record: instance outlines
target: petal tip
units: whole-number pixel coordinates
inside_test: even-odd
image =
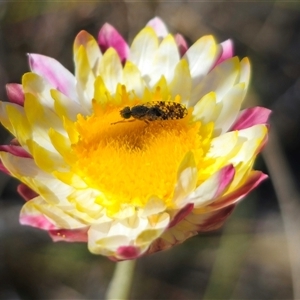
[[[165,24],[160,17],[156,16],[148,22],[146,26],[149,26],[153,28],[155,32],[158,37],[163,38],[168,35],[168,30]]]
[[[6,92],[8,97],[10,101],[11,102],[19,105],[22,106],[24,105],[25,96],[24,95],[23,89],[21,84],[12,83],[10,84],[6,84]]]
[[[98,34],[98,43],[102,52],[104,53],[107,49],[111,47],[115,49],[117,52],[121,60],[124,62],[127,58],[129,54],[129,48],[126,42],[120,34],[113,26],[108,23],[105,23],[100,30]]]

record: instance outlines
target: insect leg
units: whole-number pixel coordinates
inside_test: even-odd
[[[111,125],[114,125],[120,123],[132,122],[136,121],[136,119],[126,120],[125,119],[123,120],[111,123]]]

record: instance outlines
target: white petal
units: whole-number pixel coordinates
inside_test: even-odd
[[[130,54],[128,60],[134,63],[142,73],[142,76],[149,73],[153,66],[153,62],[156,52],[158,48],[158,40],[155,31],[150,27],[145,27],[135,38],[131,46],[130,50]],[[148,80],[150,78],[145,78]]]
[[[231,183],[235,172],[232,166],[227,166],[215,173],[199,186],[186,198],[189,203],[194,203],[195,208],[203,207],[214,201],[218,193],[222,193],[225,188]]]
[[[42,197],[37,197],[27,202],[26,202],[21,211],[21,220],[24,216],[33,215],[43,215],[47,217],[55,226],[59,228],[70,229],[75,229],[79,228],[86,227],[87,224],[76,219],[71,216],[65,208],[62,209],[55,205],[48,204]]]
[[[254,155],[256,155],[257,150],[260,146],[266,135],[268,130],[267,129],[266,125],[260,124],[259,124],[246,129],[240,130],[238,132],[238,139],[240,140],[237,142],[243,144],[240,148],[240,150],[235,157],[230,160],[231,163],[236,164],[240,163],[241,162],[246,163],[247,161],[252,159]]]
[[[218,158],[223,157],[227,158],[227,155],[232,154],[232,151],[235,151],[236,154],[239,150],[239,149],[237,145],[239,132],[235,131],[231,131],[233,132],[228,132],[217,137],[212,140],[211,143],[210,149],[208,155],[209,157]]]
[[[157,215],[156,222],[150,222],[148,218],[143,218],[136,215],[121,221],[111,220],[92,225],[89,231],[89,248],[91,252],[106,255],[115,255],[119,247],[134,246],[138,248],[141,253],[147,250],[152,241],[156,239],[165,229],[169,223],[169,218],[168,214]]]
[[[51,85],[51,88],[57,89],[66,95],[74,101],[78,101],[78,95],[76,94],[75,85],[76,80],[73,74],[63,66],[56,60],[50,57],[38,54],[28,54],[29,62],[31,69],[34,73],[39,74],[41,77],[46,78],[47,82]]]
[[[186,196],[192,192],[195,188],[197,180],[197,170],[193,155],[190,151],[185,157],[181,163],[178,170],[177,181],[174,191],[173,202],[176,206],[178,208],[182,208],[187,202],[185,199]]]
[[[158,197],[152,196],[148,201],[144,208],[142,210],[139,214],[141,217],[146,217],[163,212],[166,208],[165,202],[163,201]]]
[[[210,92],[215,92],[217,102],[221,101],[224,96],[232,87],[235,83],[239,72],[239,61],[237,57],[233,57],[235,58],[229,59],[218,65],[206,76],[203,79],[192,91],[191,98],[188,106],[193,106],[205,95]]]
[[[156,82],[163,76],[165,77],[168,83],[173,79],[174,75],[174,71],[176,66],[179,61],[179,53],[174,39],[172,35],[169,35],[164,38],[157,51],[155,57],[151,71],[149,75],[151,79],[149,83],[150,87],[153,87]]]
[[[199,83],[200,80],[207,74],[214,64],[218,57],[218,48],[212,36],[204,36],[198,40],[188,49],[183,58],[184,58],[188,61],[192,78],[193,78],[193,86]]]
[[[220,113],[216,120],[214,120],[215,122],[214,132],[214,136],[218,136],[225,132],[229,129],[236,119],[237,115],[238,116],[245,93],[244,94],[245,84],[241,83],[236,85],[226,94],[222,100],[222,104]]]

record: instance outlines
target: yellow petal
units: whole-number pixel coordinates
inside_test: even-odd
[[[11,123],[13,131],[13,135],[17,138],[20,144],[26,149],[28,149],[26,145],[28,138],[29,140],[32,136],[31,127],[25,114],[24,111],[23,107],[11,104],[7,104],[6,108],[7,114],[8,117]]]
[[[93,90],[95,78],[95,76],[91,66],[90,65],[87,53],[85,48],[81,45],[78,50],[75,57],[76,67],[75,74],[78,81],[78,84],[83,91],[84,91],[84,95],[81,95],[84,97],[79,98],[79,99],[83,106],[87,101],[89,104],[93,96]]]
[[[55,150],[55,152],[50,151],[39,145],[39,144],[32,140],[28,140],[27,143],[29,149],[31,154],[33,155],[35,162],[39,168],[40,168],[44,171],[50,173],[56,170],[64,170],[69,168],[62,158],[60,154]]]
[[[199,121],[200,121],[204,124],[208,124],[207,123],[215,120],[220,113],[220,108],[216,103],[216,95],[214,92],[210,92],[204,96],[198,101],[194,107],[192,114],[194,122]]]
[[[183,59],[178,62],[174,71],[174,77],[169,86],[171,95],[171,98],[174,99],[178,95],[180,95],[181,99],[181,103],[187,106],[189,105],[189,100],[191,95],[191,91],[192,83],[190,72],[187,61]]]
[[[116,90],[117,86],[117,84],[121,82],[122,76],[122,66],[118,53],[113,48],[109,48],[105,53],[102,58],[99,65],[99,71],[107,89],[108,89],[110,93],[114,94]]]
[[[126,88],[128,92],[132,92],[132,91],[138,96],[136,97],[142,98],[145,87],[145,85],[144,81],[141,76],[141,73],[137,66],[133,63],[129,61],[127,61],[124,67],[122,81],[126,87]]]
[[[51,142],[57,151],[63,158],[65,162],[69,165],[71,165],[76,161],[76,157],[71,150],[71,144],[69,139],[62,135],[58,132],[51,128],[49,131],[49,135]]]
[[[69,120],[74,121],[76,120],[78,114],[88,115],[91,113],[85,108],[87,107],[82,106],[78,103],[72,100],[57,90],[52,89],[50,92],[52,97],[54,101],[54,105],[55,111],[62,123],[64,117],[67,117]]]
[[[73,49],[75,58],[81,46],[85,48],[90,67],[95,70],[97,69],[97,65],[99,62],[102,56],[99,46],[97,42],[92,35],[91,35],[87,32],[83,30],[79,32],[75,39]],[[76,59],[75,62],[76,64]]]

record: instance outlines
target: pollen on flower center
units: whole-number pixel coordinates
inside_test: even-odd
[[[198,164],[203,160],[207,146],[201,134],[201,122],[192,123],[189,116],[183,119],[173,120],[159,120],[147,123],[139,120],[118,122],[122,119],[119,112],[121,107],[109,107],[103,109],[95,103],[93,115],[87,117],[79,116],[75,126],[79,136],[79,141],[72,146],[77,159],[72,171],[77,173],[90,187],[99,190],[103,196],[96,200],[110,213],[114,213],[126,205],[132,205],[138,208],[145,206],[149,198],[154,195],[164,200],[167,206],[171,205],[172,197],[177,178],[178,167],[187,152],[192,151]]]

